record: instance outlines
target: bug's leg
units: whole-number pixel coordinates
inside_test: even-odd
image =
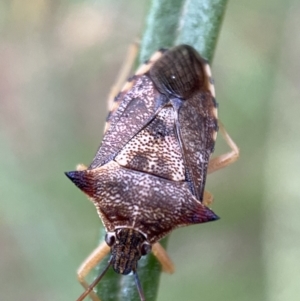
[[[208,191],[205,190],[204,192],[202,204],[203,203],[206,207],[210,207],[213,202],[214,198],[212,194]]]
[[[104,242],[98,246],[86,259],[81,265],[77,271],[78,280],[82,286],[86,289],[88,289],[89,285],[86,281],[85,278],[93,268],[95,268],[100,261],[109,253],[110,249],[110,247],[105,243],[107,242]],[[89,295],[92,300],[95,301],[101,301],[94,291],[91,291]]]
[[[174,265],[167,253],[165,249],[161,246],[161,244],[157,242],[158,243],[153,244],[152,247],[152,251],[153,253],[161,264],[162,266],[163,271],[170,274],[174,273],[175,270]]]
[[[79,164],[76,166],[76,170],[79,171],[83,171],[87,169],[87,168],[88,167],[83,164]]]
[[[229,135],[225,129],[222,123],[219,121],[218,123],[221,134],[230,148],[231,148],[231,151],[214,158],[212,158],[209,162],[208,169],[208,173],[211,173],[227,166],[235,162],[239,157],[239,149],[235,143]]]
[[[127,79],[134,64],[137,56],[139,47],[139,42],[135,42],[130,45],[124,62],[118,75],[117,79],[115,83],[112,87],[109,94],[108,99],[108,108],[110,111],[113,105],[114,99],[118,93],[119,93]]]

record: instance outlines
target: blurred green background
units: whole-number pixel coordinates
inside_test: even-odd
[[[75,300],[83,290],[76,281],[76,269],[98,243],[100,221],[93,206],[85,197],[64,175],[64,171],[72,170],[77,163],[89,164],[101,140],[106,112],[106,97],[124,58],[129,44],[143,32],[149,1],[14,0],[8,1],[1,0],[0,5],[0,207],[0,301],[31,300]],[[296,301],[300,295],[300,123],[299,119],[300,105],[300,39],[299,30],[300,2],[296,0],[229,1],[212,68],[215,79],[220,118],[241,149],[241,158],[237,163],[208,177],[207,187],[215,196],[214,211],[223,218],[218,222],[179,229],[172,233],[169,244],[169,253],[177,267],[173,276],[163,275],[157,300],[183,300]],[[217,155],[227,150],[225,143],[219,138],[216,148]]]

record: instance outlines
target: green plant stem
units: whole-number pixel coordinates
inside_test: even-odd
[[[142,39],[140,53],[140,63],[142,63],[148,59],[155,51],[163,47],[167,48],[171,47],[174,43],[176,37],[178,26],[178,22],[180,18],[181,11],[185,0],[152,0],[151,7],[147,18],[146,27]]]
[[[227,2],[227,0],[189,0],[185,1],[181,0],[153,0],[148,17],[146,26],[141,45],[140,60],[142,62],[149,58],[154,51],[162,47],[169,47],[175,44],[185,43],[193,46],[203,56],[210,61],[212,61],[217,39],[221,25]],[[111,268],[97,287],[97,292],[103,301],[140,301],[137,291],[133,276],[119,276]],[[161,267],[152,254],[142,258],[139,262],[138,269],[138,273],[147,301],[155,301],[157,296]],[[108,257],[100,263],[97,271],[100,272],[107,266]],[[104,240],[105,232],[102,228],[100,238],[101,243]],[[160,242],[165,248],[167,244],[167,237]]]
[[[191,45],[205,58],[211,63],[216,46],[217,40],[221,26],[225,11],[228,0],[187,0],[184,5],[181,20],[179,34],[176,41],[176,44],[187,44]]]

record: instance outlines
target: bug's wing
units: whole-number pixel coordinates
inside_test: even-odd
[[[180,45],[165,53],[163,57],[150,69],[150,75],[156,86],[161,93],[167,94],[172,104],[175,111],[175,116],[176,130],[183,157],[186,170],[186,180],[189,182],[191,190],[198,200],[202,201],[209,158],[213,150],[218,127],[217,122],[217,112],[213,86],[209,67],[206,61],[202,59],[196,51],[191,47],[187,45]]]
[[[115,157],[115,156],[131,138],[137,134],[142,128],[152,120],[160,109],[167,101],[166,97],[158,92],[152,81],[147,74],[149,70],[162,55],[167,50],[161,49],[153,54],[149,60],[139,67],[134,76],[129,79],[115,99],[108,114],[105,127],[103,140],[89,168],[90,169],[96,168],[101,166]]]
[[[146,75],[140,75],[142,76],[137,76],[130,90],[122,93],[120,95],[121,100],[118,100],[120,103],[117,109],[109,119],[110,125],[106,132],[101,145],[99,148],[95,157],[89,168],[90,169],[96,168],[101,166],[114,158],[115,156],[126,144],[133,137],[147,124],[152,120],[160,109],[167,101],[166,97],[158,92],[150,78]]]
[[[196,94],[192,97],[183,103],[179,109],[177,122],[176,125],[179,138],[181,143],[184,160],[186,167],[187,179],[190,184],[192,192],[198,200],[202,201],[205,184],[208,165],[210,156],[214,149],[216,134],[218,127],[216,116],[214,114],[214,103],[211,94],[208,92],[202,92]]]

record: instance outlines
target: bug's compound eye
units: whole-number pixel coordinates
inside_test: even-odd
[[[152,245],[147,242],[144,242],[141,246],[141,254],[142,256],[146,255],[151,252],[152,247],[150,246]]]
[[[108,246],[112,247],[115,242],[116,239],[115,234],[114,232],[108,232],[107,234],[106,232],[105,238],[105,242],[106,242]]]

